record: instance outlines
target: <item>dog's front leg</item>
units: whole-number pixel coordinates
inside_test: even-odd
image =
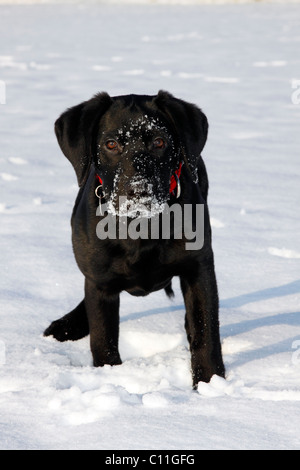
[[[90,333],[90,342],[94,366],[98,367],[106,364],[113,365],[121,364],[121,360],[118,349],[119,325],[119,295],[107,296],[98,288],[94,282],[86,279],[85,284],[85,302]]]
[[[181,277],[181,286],[184,298],[186,309],[186,321],[185,325],[190,346],[191,356],[191,362],[193,381],[193,386],[195,389],[199,381],[208,382],[214,374],[225,377],[225,371],[222,356],[219,330],[218,307],[218,294],[213,262],[208,264],[199,266],[196,275]]]

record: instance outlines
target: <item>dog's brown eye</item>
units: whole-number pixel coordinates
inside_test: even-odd
[[[110,140],[106,142],[106,148],[109,150],[116,150],[118,146],[117,142],[114,140]]]
[[[153,143],[154,148],[159,149],[163,149],[165,146],[165,141],[161,138],[156,138]]]

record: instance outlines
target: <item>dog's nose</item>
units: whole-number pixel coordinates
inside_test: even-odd
[[[149,193],[146,191],[137,191],[132,189],[128,191],[127,195],[129,198],[133,198],[136,197],[141,198],[149,196]]]
[[[138,197],[145,197],[149,195],[148,188],[148,184],[145,182],[140,181],[138,182],[128,182],[125,186],[125,190],[129,198]]]

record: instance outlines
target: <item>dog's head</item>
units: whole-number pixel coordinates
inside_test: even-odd
[[[100,93],[90,100],[68,110],[55,122],[55,131],[60,147],[74,167],[80,188],[85,184],[92,162],[103,181],[103,188],[111,210],[119,211],[118,202],[121,196],[127,200],[129,205],[135,206],[140,203],[147,207],[155,205],[159,209],[169,198],[170,179],[183,161],[189,169],[193,180],[197,182],[197,161],[206,142],[208,127],[207,119],[201,110],[194,105],[175,98],[167,92],[160,91],[157,96],[130,95],[111,98],[107,93]]]

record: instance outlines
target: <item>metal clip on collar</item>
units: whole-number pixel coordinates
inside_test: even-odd
[[[103,215],[102,206],[102,199],[105,198],[105,193],[102,188],[103,188],[103,185],[101,184],[96,187],[95,192],[96,197],[99,199],[99,203],[100,215]]]

